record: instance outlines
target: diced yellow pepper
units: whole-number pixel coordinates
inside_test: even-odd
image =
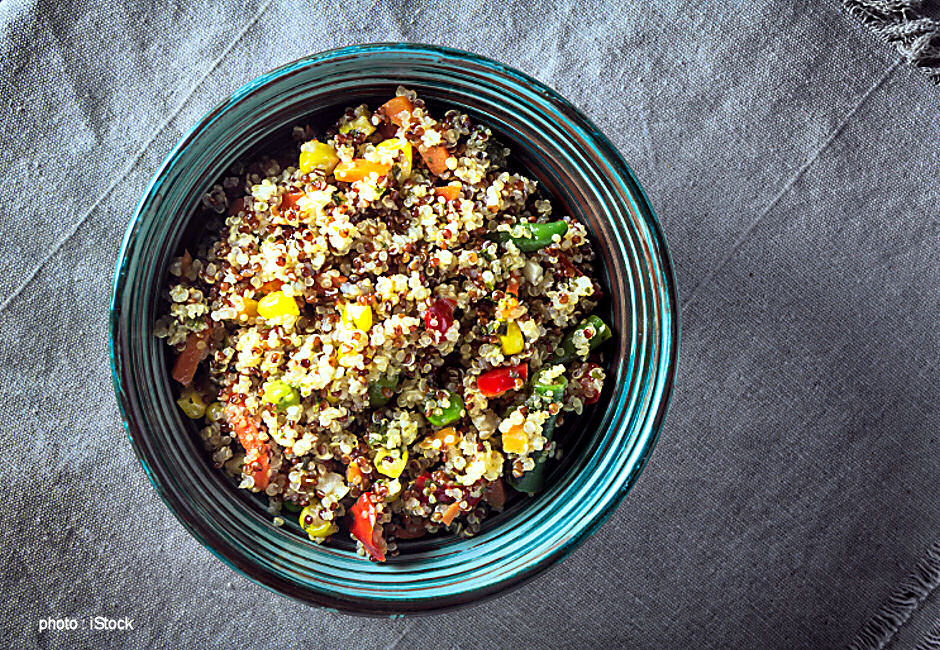
[[[342,303],[340,306],[341,316],[344,323],[348,326],[367,332],[371,329],[373,322],[373,313],[370,305],[361,305],[357,303]]]
[[[522,425],[515,425],[502,434],[502,441],[503,451],[507,453],[522,454],[525,450],[527,445],[528,439],[525,433]]]
[[[372,124],[369,116],[361,115],[352,120],[343,122],[339,129],[341,133],[346,134],[355,131],[365,134],[367,136],[371,135],[377,128]]]
[[[201,417],[205,414],[207,406],[200,394],[191,388],[188,388],[180,397],[177,401],[177,403],[186,416],[192,419],[197,419]]]
[[[221,402],[214,402],[207,407],[205,414],[207,420],[212,423],[219,422],[224,416],[225,403]]]
[[[238,313],[238,318],[245,320],[257,316],[258,312],[258,301],[248,297],[242,297],[243,305],[242,309]]]
[[[398,478],[403,472],[408,460],[408,453],[407,449],[403,449],[399,455],[397,451],[393,452],[383,448],[379,448],[376,453],[375,459],[375,467],[378,472],[393,479]]]
[[[282,316],[288,315],[299,316],[299,309],[296,300],[292,297],[288,296],[281,291],[275,291],[265,296],[258,302],[257,311],[260,316],[265,319],[271,319]]]
[[[304,174],[309,173],[314,169],[321,169],[328,173],[332,171],[339,161],[339,158],[332,147],[327,144],[314,140],[305,143],[299,157],[299,170]]]
[[[313,507],[307,505],[301,512],[299,516],[299,523],[311,539],[315,540],[327,537],[339,529],[332,522],[321,520]],[[310,517],[310,522],[305,521]]]
[[[394,155],[399,152],[403,153],[399,163],[403,173],[406,177],[412,172],[413,150],[411,143],[401,138],[392,138],[383,141],[376,146],[376,151],[383,155]]]
[[[519,325],[514,321],[510,321],[507,325],[507,332],[499,337],[501,344],[502,350],[505,355],[509,356],[520,353],[524,346],[524,339]]]

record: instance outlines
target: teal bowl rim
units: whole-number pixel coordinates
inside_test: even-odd
[[[191,535],[224,563],[246,578],[274,592],[299,601],[349,613],[367,615],[435,612],[467,605],[523,584],[567,556],[611,517],[614,511],[635,483],[655,446],[670,402],[678,360],[680,335],[679,304],[671,256],[660,224],[640,184],[618,151],[593,122],[558,93],[536,79],[502,63],[468,52],[439,46],[407,43],[376,43],[343,47],[304,57],[264,74],[245,84],[216,106],[185,134],[164,160],[148,185],[127,228],[116,264],[109,311],[109,355],[114,388],[125,432],[152,485],[169,509]],[[648,228],[647,241],[658,263],[659,276],[655,285],[665,309],[657,314],[663,321],[661,348],[656,360],[656,383],[651,388],[653,397],[646,418],[632,427],[641,429],[633,443],[615,494],[611,494],[590,513],[590,520],[576,529],[564,540],[514,572],[490,583],[452,594],[436,603],[426,600],[367,598],[363,600],[331,594],[328,587],[318,590],[304,589],[269,571],[251,571],[258,568],[242,558],[231,558],[216,547],[219,537],[209,539],[177,510],[166,487],[156,477],[129,422],[116,343],[121,337],[120,298],[131,249],[150,200],[180,156],[206,126],[254,92],[300,69],[343,57],[396,52],[408,54],[437,56],[455,62],[464,61],[481,67],[495,75],[529,87],[561,113],[571,126],[587,136],[594,150],[612,169],[613,175]]]

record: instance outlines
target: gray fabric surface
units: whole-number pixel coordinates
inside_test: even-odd
[[[187,2],[172,9],[159,5],[4,0],[0,5],[0,226],[0,415],[2,440],[0,527],[0,638],[13,647],[376,647],[422,648],[551,647],[845,647],[859,634],[940,537],[940,322],[940,98],[937,89],[833,3],[711,2],[578,3],[572,2],[449,4],[394,2],[304,4]],[[419,40],[469,49],[512,64],[555,87],[597,122],[631,163],[659,213],[674,256],[683,311],[681,362],[671,411],[654,457],[631,494],[609,522],[570,558],[522,589],[461,612],[408,620],[366,620],[315,610],[276,596],[233,573],[187,535],[155,495],[124,436],[112,392],[107,361],[106,314],[113,263],[136,200],[168,150],[220,98],[264,71],[311,52],[352,42]],[[131,617],[133,632],[38,632],[41,617]],[[883,643],[913,648],[933,626],[934,592]]]

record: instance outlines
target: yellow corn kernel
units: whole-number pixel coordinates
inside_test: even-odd
[[[396,453],[383,448],[379,448],[376,453],[375,460],[375,467],[378,472],[390,478],[395,479],[399,477],[403,472],[408,460],[408,453],[407,449],[402,450],[400,456]]]
[[[332,522],[321,520],[313,507],[307,505],[301,512],[298,520],[301,527],[307,532],[309,537],[314,540],[325,538],[337,531],[339,529]]]
[[[354,327],[360,330],[367,332],[371,329],[373,322],[373,313],[370,305],[361,305],[357,303],[341,303],[340,309],[343,322],[349,327]]]
[[[507,324],[507,332],[499,337],[504,355],[510,356],[521,352],[524,346],[524,339],[520,327],[514,320]]]
[[[197,419],[201,417],[205,414],[207,406],[200,394],[191,388],[183,393],[177,401],[177,403],[185,415],[191,419]]]
[[[376,151],[382,155],[402,153],[399,163],[403,173],[406,177],[412,172],[413,149],[411,143],[401,138],[392,138],[383,141],[376,146]]]
[[[299,170],[305,174],[309,173],[314,169],[319,169],[323,170],[327,173],[331,172],[338,163],[339,159],[334,150],[330,145],[314,140],[305,143],[299,157]]]
[[[224,416],[225,403],[221,402],[214,402],[207,407],[205,413],[206,418],[208,421],[213,423],[221,421]]]
[[[292,297],[288,296],[281,291],[275,291],[265,296],[258,302],[257,309],[257,313],[264,319],[271,319],[282,316],[288,315],[299,316],[299,309],[296,300]]]
[[[361,115],[352,120],[344,122],[339,129],[341,133],[346,134],[355,131],[365,134],[367,136],[371,135],[377,128],[371,123],[369,116]]]
[[[527,445],[528,439],[525,433],[522,425],[515,425],[502,434],[502,441],[503,451],[507,453],[519,454],[524,453]]]

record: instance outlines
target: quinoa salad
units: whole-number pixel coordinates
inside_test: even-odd
[[[474,535],[487,515],[503,508],[510,489],[532,495],[545,487],[546,466],[561,455],[552,435],[566,413],[571,418],[599,399],[605,379],[600,347],[613,333],[594,312],[602,295],[585,226],[568,216],[557,217],[533,180],[507,169],[507,151],[486,128],[453,109],[435,118],[414,92],[399,87],[397,95],[371,112],[366,104],[347,111],[325,133],[294,127],[295,148],[234,167],[204,196],[197,217],[207,224],[202,241],[172,261],[166,295],[169,305],[154,330],[172,349],[180,410],[200,426],[199,436],[215,467],[233,477],[239,488],[263,494],[276,526],[292,517],[316,544],[336,535],[352,535],[360,555],[379,562],[398,552],[397,541],[442,532],[462,536]]]

